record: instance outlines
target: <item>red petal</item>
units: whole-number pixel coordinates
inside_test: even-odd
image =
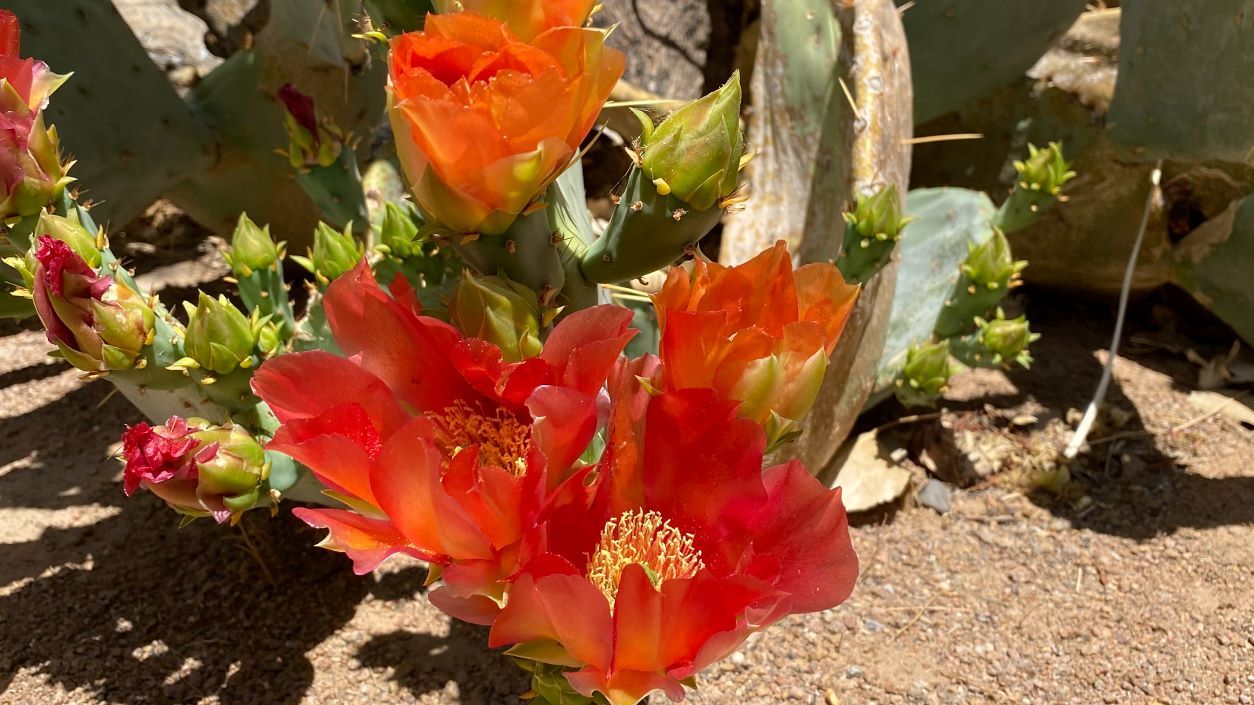
[[[736,418],[736,402],[726,401],[709,389],[690,389],[654,397],[647,411],[643,469],[644,495],[647,506],[660,512],[677,527],[696,536],[701,545],[707,564],[723,575],[739,562],[741,552],[750,538],[749,528],[766,497],[761,478],[761,467],[766,441],[762,428],[751,421]]]
[[[488,559],[493,555],[487,539],[471,517],[442,487],[442,456],[426,435],[429,423],[420,417],[399,431],[387,442],[372,471],[371,486],[380,506],[410,543],[424,550],[458,559]]]
[[[312,527],[330,529],[328,537],[321,545],[328,549],[343,552],[353,561],[355,574],[362,575],[370,572],[387,558],[396,553],[403,553],[427,560],[436,558],[417,550],[410,546],[392,524],[385,520],[369,518],[352,511],[329,509],[314,509],[299,507],[293,509],[293,514]]]
[[[466,597],[459,597],[452,594],[448,588],[442,586],[428,593],[427,598],[436,608],[456,619],[472,624],[491,626],[501,612],[501,608],[494,600],[482,595],[473,595]]]
[[[512,364],[503,363],[501,349],[489,342],[474,338],[461,340],[451,349],[451,359],[464,379],[478,392],[520,412],[526,401],[538,386],[552,383],[553,375],[547,364],[535,358]]]
[[[858,560],[852,546],[840,489],[829,490],[809,474],[798,461],[768,469],[764,477],[768,493],[767,503],[755,525],[755,538],[752,545],[753,559],[748,570],[788,595],[766,622],[772,621],[787,614],[823,611],[842,603],[851,593],[858,576]]]
[[[618,681],[627,671],[648,674],[680,672],[687,674],[695,672],[699,659],[715,639],[720,650],[725,650],[729,643],[719,635],[730,634],[740,639],[748,634],[743,617],[747,606],[763,597],[761,585],[736,578],[718,580],[708,571],[702,571],[692,578],[664,581],[658,591],[639,565],[631,564],[623,570],[615,603],[615,649],[612,669],[613,679]],[[638,700],[647,695],[645,691],[634,693]]]
[[[381,449],[381,439],[360,405],[355,403],[347,403],[334,407],[319,417],[311,419],[294,419],[280,427],[266,448],[280,452],[309,467],[320,480],[334,490],[377,505],[370,483],[372,461]]]
[[[600,305],[573,313],[560,322],[545,341],[541,358],[550,364],[559,383],[593,396],[601,387],[625,346],[637,332],[628,329],[633,315],[627,308],[610,305]]]
[[[444,487],[450,496],[456,498],[496,550],[500,550],[521,540],[523,513],[529,508],[524,505],[523,480],[515,477],[504,469],[480,465],[474,447],[462,451],[449,462],[443,476]]]
[[[581,575],[553,573],[537,578],[525,573],[512,586],[508,603],[493,625],[488,644],[492,648],[539,639],[549,639],[559,642],[575,660],[605,670],[610,662],[612,624],[608,602],[600,591]]]
[[[364,260],[354,271],[338,279],[328,288],[324,302],[327,318],[337,343],[346,355],[354,358],[363,368],[384,381],[397,397],[417,411],[441,410],[470,394],[470,390],[456,372],[448,358],[450,349],[461,337],[451,326],[434,319],[415,315],[409,307],[395,300],[380,288]]]
[[[607,433],[609,442],[601,464],[610,470],[614,489],[609,511],[615,515],[644,504],[644,496],[642,459],[645,417],[651,397],[650,391],[640,382],[641,378],[652,381],[658,376],[661,362],[655,355],[647,354],[633,361],[622,359],[608,379],[607,388],[611,404],[611,413]]]
[[[252,380],[253,391],[269,405],[281,422],[318,417],[333,407],[348,403],[358,404],[365,412],[381,437],[385,439],[408,421],[409,417],[387,386],[379,379],[348,359],[321,351],[278,355],[265,362],[257,371]]]
[[[20,25],[17,17],[12,11],[0,9],[0,56],[11,58],[19,58],[20,52]]]
[[[549,487],[555,486],[567,478],[567,472],[588,446],[596,431],[597,421],[595,398],[575,390],[556,386],[542,386],[535,390],[527,402],[527,407],[535,421],[533,425],[533,439],[546,459]]]

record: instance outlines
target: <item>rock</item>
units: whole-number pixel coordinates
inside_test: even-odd
[[[942,514],[947,513],[951,507],[952,486],[937,479],[930,479],[917,493],[916,498],[921,505],[931,508]]]
[[[860,435],[845,446],[835,459],[834,465],[840,468],[832,485],[843,489],[842,498],[847,511],[851,513],[865,511],[892,502],[904,494],[910,484],[910,472],[903,467],[892,462],[888,456],[892,451],[882,453],[876,432],[870,431]]]

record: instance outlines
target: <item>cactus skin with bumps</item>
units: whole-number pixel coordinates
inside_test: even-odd
[[[968,244],[968,255],[959,268],[960,275],[948,298],[936,323],[934,332],[943,339],[968,333],[976,327],[975,319],[993,308],[1019,281],[1019,274],[1027,265],[1027,261],[1014,261],[1006,236],[994,227],[991,236],[985,242],[978,244]]]

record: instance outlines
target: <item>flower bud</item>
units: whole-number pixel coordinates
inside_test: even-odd
[[[49,236],[66,244],[93,269],[99,268],[101,261],[101,254],[95,237],[84,228],[78,220],[45,212],[40,214],[39,220],[35,232]]]
[[[1018,174],[1017,187],[1041,193],[1051,196],[1058,196],[1067,182],[1076,176],[1076,172],[1072,171],[1062,152],[1061,144],[1053,142],[1043,149],[1029,144],[1029,159],[1022,161],[1015,161],[1014,165]]]
[[[324,223],[319,223],[314,235],[314,244],[307,257],[292,257],[314,275],[319,284],[325,287],[331,282],[354,268],[364,255],[364,247],[352,236],[351,223],[341,232]]]
[[[1031,331],[1026,316],[1021,316],[1015,319],[1006,319],[1004,311],[999,308],[995,319],[989,321],[977,318],[980,342],[985,350],[992,355],[992,363],[998,365],[1016,362],[1024,368],[1029,368],[1032,362],[1029,345],[1039,339],[1040,335]]]
[[[420,228],[410,213],[393,202],[386,202],[384,217],[380,228],[381,252],[400,259],[406,259],[418,253],[421,247],[419,233]]]
[[[438,13],[468,11],[490,16],[506,23],[512,32],[525,41],[529,41],[544,31],[557,27],[579,27],[586,23],[595,5],[595,0],[434,0],[433,5]]]
[[[263,447],[242,428],[237,426],[215,426],[200,419],[184,419],[176,416],[154,429],[145,422],[127,428],[123,435],[124,492],[131,497],[141,486],[151,491],[180,513],[193,518],[210,516],[220,523],[232,519],[261,502],[270,468]]]
[[[846,278],[863,284],[888,263],[905,227],[913,219],[903,216],[899,195],[895,185],[891,184],[868,197],[859,196],[854,211],[843,215],[847,225],[841,254],[836,263]]]
[[[932,406],[943,394],[952,375],[957,373],[960,369],[950,356],[949,340],[918,346],[912,346],[907,355],[907,359],[897,383],[896,396],[904,406]]]
[[[720,89],[677,110],[656,126],[642,113],[636,112],[643,124],[641,164],[661,195],[672,195],[700,212],[716,207],[736,190],[744,151],[744,140],[740,125],[742,91],[738,71]]]
[[[99,274],[65,242],[46,235],[38,237],[35,255],[36,262],[31,289],[37,313],[47,332],[48,341],[57,345],[60,355],[80,370],[99,373],[133,369],[145,346],[150,343],[156,316],[146,300],[127,284]]]
[[[225,257],[237,276],[249,276],[252,271],[262,271],[273,267],[280,258],[280,247],[273,239],[268,225],[263,228],[254,223],[246,214],[242,214],[232,237],[231,248]]]
[[[476,275],[466,270],[454,293],[450,311],[451,321],[465,336],[489,341],[501,349],[505,362],[515,362],[538,355],[542,349],[538,335],[540,327],[538,298],[532,290],[505,277]]]
[[[992,236],[985,243],[970,246],[967,257],[960,267],[961,271],[969,285],[982,289],[1006,291],[1010,288],[1017,274],[1026,267],[1026,262],[1015,262],[1008,242],[1003,232],[995,230]]]
[[[61,165],[58,140],[55,128],[46,128],[41,113],[51,95],[67,78],[52,73],[43,62],[19,58],[19,24],[12,12],[0,9],[0,32],[6,39],[0,47],[0,219],[35,215],[56,198],[70,179],[66,175],[67,166]]]
[[[251,365],[257,341],[257,334],[250,320],[224,296],[215,299],[200,291],[197,305],[192,309],[188,303],[189,318],[185,333],[184,350],[188,357],[204,370],[220,375],[229,374],[239,367]]]
[[[198,448],[194,456],[198,476],[197,495],[204,507],[216,506],[218,502],[234,515],[256,505],[261,498],[262,483],[267,479],[269,468],[264,449],[249,433],[239,426],[209,427],[193,434]]]
[[[286,109],[285,126],[289,136],[289,156],[293,167],[299,170],[318,166],[329,167],[337,161],[344,147],[345,135],[330,119],[318,120],[313,98],[300,92],[291,84],[285,84],[278,90],[278,97]]]

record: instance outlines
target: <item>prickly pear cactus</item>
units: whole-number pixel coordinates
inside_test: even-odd
[[[173,184],[214,165],[216,148],[209,128],[178,95],[163,72],[152,61],[112,3],[98,0],[10,0],[3,5],[17,14],[22,22],[26,54],[43,58],[56,73],[74,73],[72,87],[59,93],[46,112],[47,120],[58,127],[65,152],[78,160],[73,174],[86,188],[85,198],[97,202],[96,217],[117,226],[128,224]]]
[[[1086,0],[923,0],[916,2],[896,0],[903,9],[903,21],[909,44],[915,85],[915,118],[921,123],[982,98],[1020,77],[1071,24],[1085,8]]]
[[[749,141],[760,151],[748,167],[755,193],[745,212],[727,221],[720,260],[737,263],[782,237],[800,261],[837,261],[846,235],[844,212],[860,197],[870,197],[890,186],[904,194],[910,164],[911,96],[905,37],[895,8],[890,1],[860,0],[839,11],[825,0],[764,2],[752,88],[757,106],[749,126]],[[831,361],[830,373],[796,443],[787,449],[817,471],[825,469],[849,431],[873,387],[887,328],[896,268],[890,263],[876,275],[867,274],[863,291]],[[852,54],[842,54],[842,46],[852,47]]]
[[[1254,71],[1254,31],[1248,26],[1254,7],[1252,0],[1178,0],[1169,3],[1131,2],[1122,8],[1119,79],[1110,111],[1111,139],[1127,148],[1135,158],[1151,160],[1160,157],[1197,161],[1213,159],[1254,164],[1254,84],[1248,78]]]
[[[1249,345],[1254,345],[1254,289],[1250,282],[1254,264],[1254,195],[1233,203],[1227,211],[1197,228],[1176,247],[1173,260],[1173,280],[1232,327]]]

